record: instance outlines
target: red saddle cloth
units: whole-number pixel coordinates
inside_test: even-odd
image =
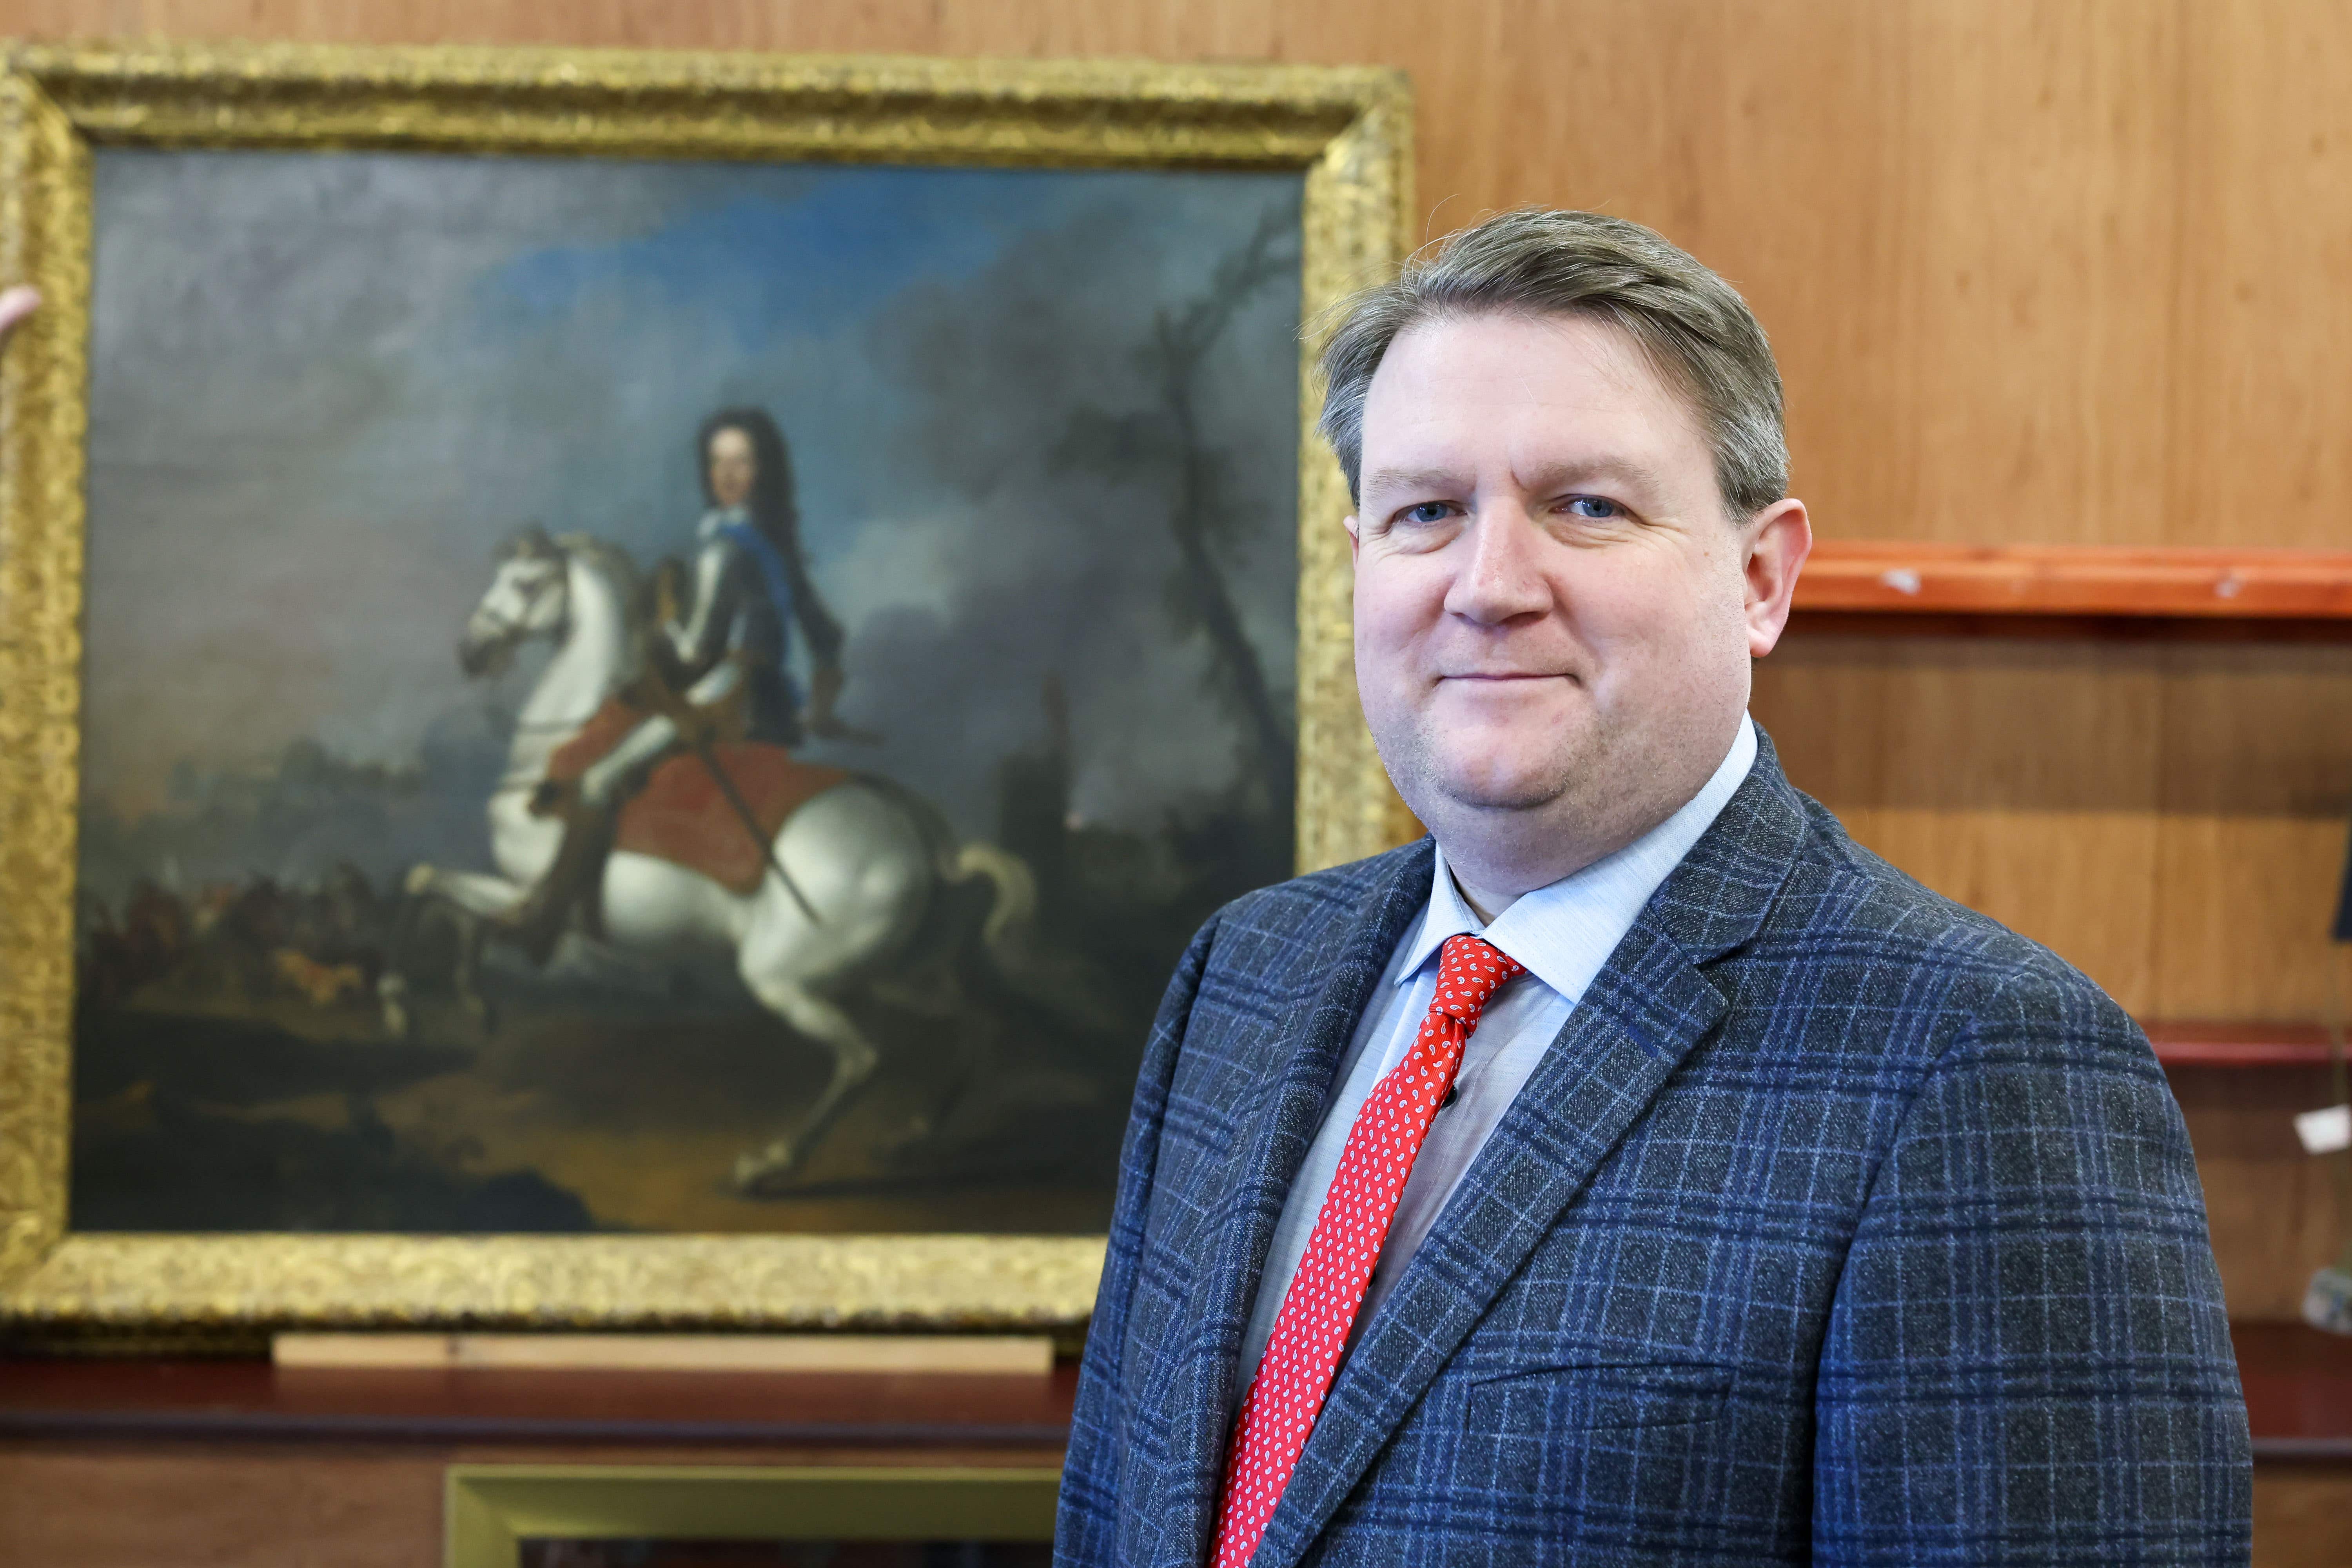
[[[757,889],[767,869],[767,847],[791,815],[812,797],[850,778],[843,769],[798,762],[783,746],[763,742],[719,742],[714,752],[759,824],[761,837],[755,841],[700,757],[691,752],[671,756],[655,766],[643,789],[624,805],[616,824],[614,848],[661,858],[711,878],[739,895]],[[612,751],[649,713],[616,696],[608,699],[580,732],[562,746],[551,760],[547,777],[552,782],[571,782]]]

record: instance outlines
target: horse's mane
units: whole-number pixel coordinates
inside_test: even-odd
[[[645,585],[644,575],[627,551],[618,544],[585,534],[572,533],[557,536],[554,542],[564,552],[584,558],[591,566],[613,582],[614,588],[629,609],[633,619],[642,612]]]
[[[625,547],[582,532],[551,537],[538,525],[533,523],[508,541],[499,551],[504,558],[536,558],[556,561],[575,560],[610,586],[635,662],[641,661],[647,650],[653,611],[651,584]]]

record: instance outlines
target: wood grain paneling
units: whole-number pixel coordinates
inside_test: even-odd
[[[2252,1568],[2340,1568],[2352,1559],[2352,1471],[2338,1464],[2310,1464],[2266,1467],[2257,1473],[2253,1491],[2254,1528]]]
[[[143,1453],[89,1448],[47,1452],[14,1447],[0,1449],[0,1561],[54,1568],[117,1568],[169,1563],[185,1568],[302,1568],[331,1562],[350,1568],[416,1568],[440,1560],[444,1458],[428,1452],[317,1453],[292,1462],[281,1452],[193,1454],[182,1449]]]
[[[443,1490],[452,1464],[549,1464],[676,1467],[793,1466],[1054,1467],[1060,1459],[1060,1444],[1031,1447],[780,1446],[719,1447],[346,1444],[142,1443],[0,1444],[0,1563],[52,1568],[421,1568],[443,1561]]]
[[[2352,535],[2352,313],[2344,287],[2352,271],[2352,8],[2338,0],[2200,0],[2182,8],[2186,44],[2197,68],[2182,78],[2177,110],[2186,132],[2179,169],[2181,224],[2174,324],[2178,371],[2169,384],[2168,542],[2221,541],[2341,548]]]
[[[1789,774],[1838,812],[1855,838],[1943,892],[2053,946],[2136,1010],[2146,1010],[2156,994],[2149,912],[2155,901],[2164,649],[2137,645],[1826,637],[1793,641],[1759,668],[1753,710],[1779,745]]]
[[[2345,793],[2352,759],[2352,649],[2334,647],[1823,637],[1793,639],[1758,668],[1754,711],[1778,742],[1790,776],[1838,811],[1856,838],[1944,892],[2051,945],[2144,1016],[2316,1018],[2336,951],[2326,936],[2345,861]]]
[[[45,37],[142,36],[1352,62],[1404,66],[1419,89],[1420,183],[1432,235],[1519,201],[1594,205],[1656,225],[1739,282],[1771,331],[1788,381],[1796,478],[1825,537],[2102,544],[2352,546],[2352,5],[2343,0],[1056,0],[950,5],[929,0],[0,0],[0,31]],[[2309,1017],[2324,988],[2323,919],[2341,862],[2352,768],[2352,671],[2340,650],[1861,644],[1797,637],[1762,668],[1756,706],[1798,778],[1897,865],[2059,949],[2136,1008],[2197,1016]],[[2303,1258],[2316,1233],[2278,1227],[2256,1248]],[[2252,1188],[2228,1224],[2270,1223]]]
[[[2313,1271],[2334,1259],[2352,1215],[2346,1207],[2335,1160],[2314,1160],[2304,1153],[2292,1129],[2293,1115],[2326,1102],[2328,1076],[2325,1068],[2262,1069],[2176,1068],[2168,1073],[2196,1147],[2216,1255],[2234,1317],[2294,1321]]]

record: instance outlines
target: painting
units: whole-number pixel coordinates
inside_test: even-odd
[[[581,153],[517,136],[379,137],[161,135],[90,136],[69,158],[87,244],[78,451],[81,515],[64,1016],[59,1240],[229,1247],[312,1238],[1096,1237],[1107,1226],[1128,1099],[1160,990],[1191,933],[1223,901],[1292,873],[1330,766],[1312,734],[1331,654],[1309,625],[1331,598],[1299,542],[1328,486],[1302,480],[1302,327],[1325,282],[1308,159],[961,156],[953,145],[855,159],[680,140]],[[16,83],[98,128],[122,86],[58,58]],[[20,432],[55,331],[10,350]],[[446,59],[359,59],[410,82],[446,79]],[[62,458],[27,449],[18,491]]]
[[[408,153],[102,150],[97,153],[72,1224],[88,1231],[1102,1230],[1127,1097],[1159,994],[1190,932],[1223,901],[1288,874],[1294,755],[1299,179],[1291,174],[580,163]]]

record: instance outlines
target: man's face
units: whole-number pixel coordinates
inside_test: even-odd
[[[732,426],[721,426],[710,438],[709,451],[709,479],[712,494],[720,507],[730,509],[746,505],[752,491],[757,473],[756,455],[749,433]]]
[[[1406,801],[1456,857],[1455,835],[1511,831],[1581,843],[1581,856],[1529,888],[1631,841],[1691,796],[1723,759],[1747,700],[1750,654],[1769,650],[1787,605],[1784,589],[1759,620],[1748,563],[1757,524],[1728,518],[1695,414],[1620,330],[1582,317],[1486,316],[1425,321],[1395,339],[1372,379],[1363,418],[1361,504],[1349,527],[1356,552],[1355,637],[1360,700],[1382,756]]]

